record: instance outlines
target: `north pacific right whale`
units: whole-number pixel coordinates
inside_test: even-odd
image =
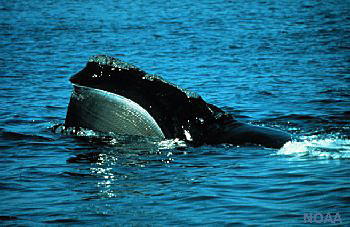
[[[235,145],[252,144],[259,145],[270,148],[280,148],[287,142],[291,140],[291,135],[280,130],[243,123],[238,121],[230,114],[212,104],[205,102],[202,97],[165,80],[160,76],[149,74],[135,66],[119,59],[103,55],[98,55],[90,58],[85,68],[70,78],[73,88],[67,112],[65,123],[65,127],[81,127],[104,132],[113,132],[119,134],[136,135],[150,137],[158,139],[182,139],[192,146],[211,145],[227,143]]]

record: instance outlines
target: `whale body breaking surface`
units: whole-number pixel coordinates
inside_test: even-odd
[[[202,97],[167,81],[158,75],[149,74],[135,66],[119,59],[103,55],[98,55],[90,58],[85,68],[70,78],[73,88],[67,112],[65,123],[65,127],[81,127],[104,132],[112,132],[121,134],[145,136],[160,139],[173,139],[177,138],[185,141],[192,146],[211,145],[225,143],[236,145],[254,144],[272,148],[279,148],[292,139],[290,134],[276,129],[251,125],[237,121],[233,116],[212,104],[205,102]]]

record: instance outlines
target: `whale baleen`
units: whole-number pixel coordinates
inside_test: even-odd
[[[70,78],[73,88],[65,122],[66,127],[81,127],[104,132],[114,132],[118,134],[137,135],[155,138],[160,140],[177,138],[185,141],[192,146],[199,146],[205,144],[211,145],[225,143],[236,145],[249,144],[254,144],[272,148],[280,148],[287,142],[291,140],[291,134],[275,129],[251,125],[237,121],[233,116],[212,104],[206,102],[198,95],[169,82],[156,75],[149,74],[133,65],[116,58],[103,55],[98,55],[90,58],[85,68]]]

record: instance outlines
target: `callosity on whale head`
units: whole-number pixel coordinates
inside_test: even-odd
[[[177,138],[187,140],[196,143],[203,143],[206,136],[206,125],[217,121],[222,118],[233,118],[214,106],[206,103],[201,97],[166,81],[158,76],[149,74],[132,65],[115,58],[110,57],[103,55],[99,55],[90,58],[85,68],[69,79],[74,84],[74,89],[68,109],[65,126],[79,126],[93,129],[101,131],[110,131],[133,135],[155,136],[161,138]],[[120,115],[120,109],[117,104],[120,100],[124,100],[125,104],[119,106],[125,107],[129,104],[129,109],[133,110],[138,109],[143,109],[143,114],[138,114],[145,120],[133,121],[135,116],[124,111]],[[145,125],[149,125],[150,130],[148,134],[144,130]]]
[[[186,141],[196,146],[204,144],[233,143],[233,144],[252,143],[259,144],[270,147],[281,147],[285,141],[291,140],[289,134],[277,130],[245,124],[236,121],[233,117],[214,105],[207,103],[198,95],[181,88],[169,82],[158,76],[149,74],[133,65],[105,55],[98,55],[90,58],[85,68],[69,79],[74,87],[67,113],[65,126],[79,126],[105,132],[111,131],[117,133],[155,137],[160,139],[169,138],[178,138]]]

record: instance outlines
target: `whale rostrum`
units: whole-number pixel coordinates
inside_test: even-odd
[[[230,143],[236,145],[250,143],[275,148],[279,148],[292,138],[288,133],[275,129],[250,125],[237,121],[232,115],[213,105],[204,101],[200,96],[165,80],[160,76],[149,74],[133,65],[116,58],[103,55],[98,55],[90,58],[85,68],[69,79],[73,85],[73,90],[68,108],[65,124],[67,126],[78,126],[104,132],[113,132],[121,134],[146,136],[161,139],[182,139],[194,146],[199,146],[205,144],[211,144]]]

